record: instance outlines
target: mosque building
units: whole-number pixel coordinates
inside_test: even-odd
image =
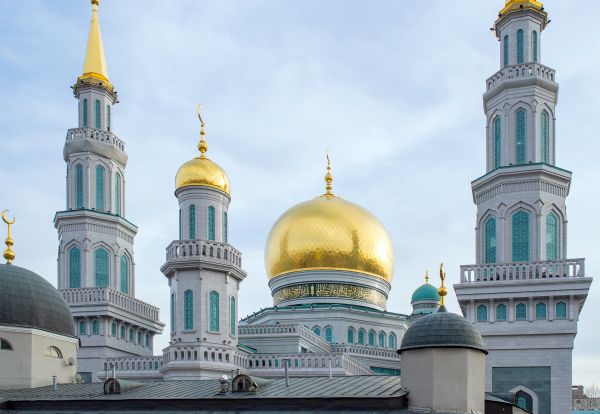
[[[238,292],[246,276],[240,253],[227,236],[232,189],[225,169],[209,158],[207,133],[199,108],[200,140],[196,157],[183,164],[175,174],[179,238],[169,243],[161,270],[169,287],[169,345],[160,353],[153,350],[153,337],[163,332],[158,308],[135,298],[135,264],[133,248],[137,227],[126,219],[125,143],[113,130],[117,93],[108,75],[98,16],[99,0],[92,0],[92,16],[83,71],[72,89],[78,101],[79,126],[68,131],[62,156],[67,164],[66,209],[56,213],[54,223],[59,235],[58,291],[36,274],[10,263],[14,257],[9,231],[5,266],[0,264],[0,362],[12,360],[8,370],[0,374],[0,389],[37,387],[58,381],[66,394],[30,393],[0,393],[0,408],[33,406],[37,400],[72,410],[105,409],[102,394],[137,402],[125,409],[169,408],[155,398],[172,399],[173,382],[184,399],[199,399],[208,409],[215,404],[213,386],[222,379],[222,409],[239,409],[236,391],[252,393],[245,408],[289,409],[281,399],[292,392],[300,406],[310,408],[315,403],[307,390],[322,390],[324,399],[336,400],[340,410],[366,408],[374,412],[395,406],[400,412],[523,413],[564,414],[570,406],[572,354],[577,322],[592,280],[585,275],[584,259],[567,259],[567,224],[565,203],[572,173],[555,166],[555,109],[558,91],[554,70],[541,64],[541,34],[549,22],[546,10],[535,0],[507,0],[493,27],[500,42],[500,70],[487,80],[485,93],[487,173],[471,183],[477,211],[476,265],[462,266],[460,283],[454,286],[464,317],[445,310],[445,273],[441,270],[441,288],[430,285],[429,277],[412,295],[410,316],[387,311],[387,299],[392,288],[394,261],[392,241],[385,227],[370,211],[337,195],[331,163],[327,158],[324,193],[291,207],[276,220],[265,243],[265,269],[274,304],[240,319]],[[15,302],[40,304],[17,314]],[[390,386],[375,395],[374,376]],[[90,406],[76,404],[85,394],[95,402]],[[355,390],[355,407],[349,401],[344,389]],[[207,384],[206,393],[185,384]],[[23,364],[29,366],[27,375],[16,377]],[[10,358],[18,347],[23,358]],[[186,403],[176,400],[182,410]]]

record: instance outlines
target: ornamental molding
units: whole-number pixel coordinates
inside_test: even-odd
[[[272,293],[275,306],[286,301],[302,298],[341,298],[361,301],[371,303],[380,307],[385,308],[387,297],[383,292],[370,288],[360,286],[338,283],[308,283],[284,287]]]
[[[509,194],[521,192],[526,192],[539,191],[548,193],[560,197],[567,198],[569,189],[568,185],[562,185],[552,181],[544,179],[538,177],[538,178],[505,181],[494,184],[489,187],[485,187],[480,190],[473,190],[473,193],[475,204],[479,205],[488,201],[498,196],[505,194]]]

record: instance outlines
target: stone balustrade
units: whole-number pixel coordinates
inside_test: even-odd
[[[125,150],[125,146],[124,142],[111,132],[93,128],[72,128],[67,131],[66,141],[91,140],[102,142],[111,145],[124,152]]]
[[[271,336],[295,334],[304,339],[327,350],[331,349],[331,344],[317,335],[310,329],[303,325],[299,324],[262,324],[260,325],[240,325],[238,328],[238,333],[240,337],[262,336],[267,335]]]
[[[74,288],[59,290],[67,304],[109,304],[117,306],[126,310],[154,321],[159,321],[159,308],[146,303],[129,295],[123,293],[113,288],[106,287],[104,288]]]
[[[179,344],[164,349],[162,358],[165,363],[172,361],[201,361],[225,363],[230,363],[240,367],[247,366],[247,354],[237,349],[230,347],[223,347],[201,343],[196,344]]]
[[[163,363],[163,356],[152,356],[150,357],[124,357],[108,358],[104,364],[104,369],[110,372],[114,365],[116,372],[135,371],[154,371],[158,372]]]
[[[299,353],[295,354],[278,355],[278,354],[271,355],[267,354],[253,355],[249,355],[246,368],[254,374],[260,376],[260,370],[266,370],[281,369],[283,371],[285,360],[287,360],[290,375],[294,376],[294,370],[310,370],[327,372],[331,367],[332,372],[338,372],[343,371],[352,375],[373,375],[373,372],[350,356],[339,353]]]
[[[487,87],[487,91],[490,91],[508,80],[527,78],[533,78],[535,77],[554,82],[555,80],[555,70],[538,63],[527,63],[527,64],[511,65],[503,68],[487,79],[486,83]]]
[[[564,260],[532,262],[512,263],[499,263],[461,266],[461,283],[491,282],[495,281],[542,280],[585,277],[585,259],[562,259]]]
[[[198,240],[181,240],[173,241],[166,249],[166,260],[169,261],[174,259],[199,257],[210,258],[217,261],[221,261],[225,263],[232,263],[240,269],[242,265],[241,252],[226,243],[196,239]]]
[[[333,352],[349,354],[354,354],[363,356],[384,357],[382,358],[400,359],[399,355],[395,349],[383,348],[369,346],[365,345],[353,344],[332,344],[332,350]]]

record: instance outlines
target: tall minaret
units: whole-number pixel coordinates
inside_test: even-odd
[[[58,269],[58,287],[71,307],[82,347],[78,356],[80,373],[87,379],[96,380],[96,372],[104,370],[99,358],[131,355],[152,355],[152,337],[163,330],[158,318],[158,309],[134,298],[135,286],[135,263],[132,245],[138,228],[125,218],[125,168],[127,161],[124,142],[113,133],[113,106],[118,102],[116,91],[109,79],[100,30],[98,14],[99,0],[91,0],[92,15],[83,70],[72,90],[78,101],[79,126],[68,130],[62,156],[67,164],[66,189],[66,209],[56,213],[54,222],[59,238]]]
[[[556,138],[555,113],[558,91],[554,70],[542,64],[542,33],[549,23],[548,16],[542,4],[533,0],[508,0],[493,26],[500,45],[500,70],[487,80],[483,98],[486,117],[486,157],[487,173],[472,183],[473,198],[477,208],[476,231],[476,265],[461,266],[461,282],[454,287],[465,317],[476,323],[482,334],[489,354],[487,360],[486,391],[514,394],[515,402],[535,413],[565,413],[571,411],[571,378],[573,342],[577,331],[577,321],[592,280],[585,276],[584,259],[567,259],[567,218],[565,200],[570,191],[571,172],[556,166],[555,142]]]

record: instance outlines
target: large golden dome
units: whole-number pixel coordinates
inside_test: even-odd
[[[309,270],[345,270],[367,274],[392,282],[393,250],[390,238],[382,223],[366,209],[331,194],[331,177],[328,172],[329,181],[326,194],[294,206],[282,215],[273,226],[267,240],[265,252],[265,263],[267,275],[271,279],[290,272]]]

